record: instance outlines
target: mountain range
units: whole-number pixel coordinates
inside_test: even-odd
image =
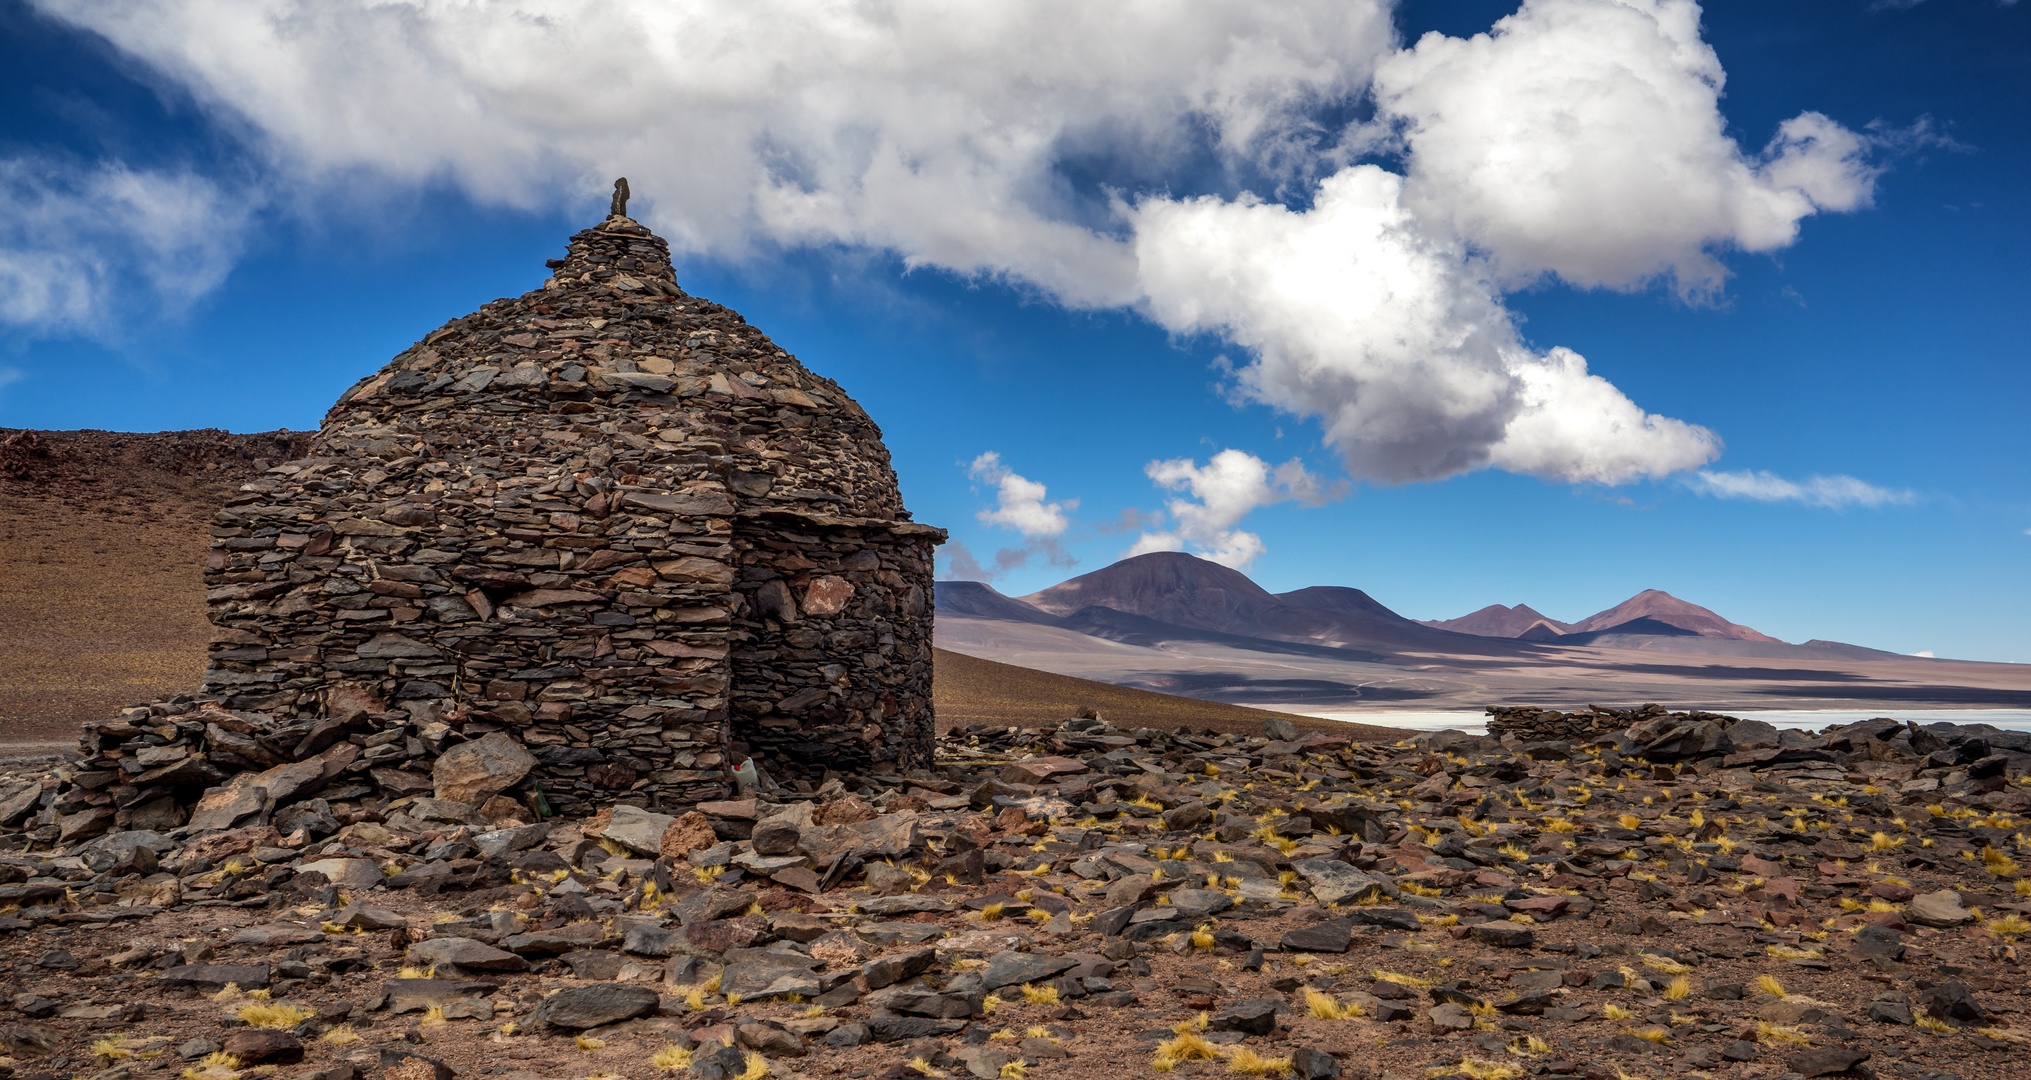
[[[1418,648],[1502,652],[1501,647],[1461,640],[1471,638],[1582,645],[1603,643],[1671,652],[1716,652],[1732,655],[1785,656],[1796,650],[1842,650],[1856,657],[1898,655],[1825,640],[1796,647],[1659,590],[1646,590],[1613,607],[1571,624],[1552,620],[1525,605],[1493,605],[1457,619],[1420,622],[1403,617],[1357,588],[1318,585],[1277,594],[1267,591],[1239,571],[1183,553],[1159,552],[1130,558],[1026,596],[1009,597],[978,581],[938,582],[937,603],[943,613],[1058,627],[1118,640],[1172,636],[1184,631],[1380,654]],[[1742,643],[1771,647],[1745,650]]]
[[[1830,640],[1788,643],[1659,590],[1646,590],[1615,606],[1570,624],[1554,620],[1525,605],[1493,605],[1457,619],[1425,622],[1405,618],[1358,588],[1320,585],[1272,594],[1239,571],[1183,553],[1161,552],[1129,558],[1025,596],[1010,597],[979,581],[937,582],[938,644],[957,652],[1057,673],[1191,696],[1308,709],[1414,702],[1442,705],[1528,700],[1556,704],[1658,701],[1708,707],[1751,701],[1755,707],[1855,707],[1858,702],[1930,701],[1943,704],[2031,705],[2031,668],[1916,658]]]
[[[1784,644],[1781,640],[1730,621],[1705,608],[1655,589],[1645,590],[1615,606],[1572,624],[1555,621],[1522,604],[1511,607],[1492,605],[1453,620],[1421,620],[1423,625],[1482,636],[1548,641],[1606,633],[1681,635],[1690,634],[1708,638]]]

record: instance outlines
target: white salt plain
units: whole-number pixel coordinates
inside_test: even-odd
[[[1727,715],[1764,721],[1776,727],[1814,730],[1881,717],[1923,725],[1940,722],[1963,724],[1982,723],[2006,730],[2031,730],[2031,709],[1975,709],[1953,710],[1925,709],[1877,710],[1763,710],[1727,711]],[[1417,730],[1453,729],[1475,734],[1485,733],[1486,714],[1478,711],[1427,711],[1363,710],[1307,712],[1302,714],[1327,719]]]

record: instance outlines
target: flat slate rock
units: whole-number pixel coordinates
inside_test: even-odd
[[[164,971],[157,980],[160,985],[222,989],[229,984],[236,985],[243,990],[268,988],[270,981],[270,965],[223,965],[201,964],[172,967]]]
[[[1287,1005],[1280,997],[1237,1000],[1211,1016],[1208,1029],[1212,1031],[1230,1031],[1259,1036],[1268,1035],[1275,1029],[1277,1012],[1287,1010]]]
[[[870,1017],[863,1022],[875,1042],[889,1043],[954,1034],[966,1028],[966,1020],[946,1020],[917,1017],[896,1016],[892,1017]]]
[[[687,897],[670,906],[670,914],[678,919],[682,925],[688,926],[698,922],[709,922],[745,910],[758,898],[758,893],[749,889],[737,889],[717,885]]]
[[[1802,1051],[1788,1057],[1785,1062],[1791,1070],[1807,1078],[1832,1075],[1847,1072],[1871,1056],[1868,1051],[1844,1047],[1821,1047]]]
[[[1404,909],[1372,907],[1357,909],[1353,917],[1356,922],[1366,925],[1373,925],[1391,929],[1413,932],[1420,930],[1422,925],[1414,914]]]
[[[458,937],[431,938],[409,946],[405,958],[412,962],[432,965],[447,964],[461,968],[485,971],[523,971],[529,967],[528,961],[515,953],[502,950],[473,939]]]
[[[1516,924],[1498,922],[1479,924],[1472,928],[1473,937],[1480,943],[1499,948],[1522,948],[1534,945],[1535,938],[1534,931]]]
[[[1281,941],[1281,945],[1285,950],[1336,953],[1345,953],[1350,949],[1354,919],[1344,917],[1324,921],[1308,926],[1299,927],[1286,932]]]
[[[737,993],[746,998],[772,997],[792,994],[810,997],[818,996],[825,990],[821,978],[807,969],[765,961],[745,961],[727,964],[723,971],[721,991],[725,993]]]
[[[954,904],[933,897],[909,894],[876,898],[860,902],[858,908],[862,913],[878,916],[890,916],[926,912],[943,913],[955,910]]]
[[[625,952],[636,955],[655,957],[668,957],[678,953],[679,931],[653,926],[635,926],[626,931],[621,948]]]
[[[326,936],[323,929],[285,923],[248,927],[234,934],[229,940],[229,944],[248,944],[273,947],[317,943],[323,942]]]
[[[1071,958],[1034,953],[1004,952],[991,958],[982,973],[983,989],[991,991],[1005,986],[1033,983],[1050,978],[1077,965],[1078,961]]]
[[[493,993],[500,988],[497,984],[483,981],[440,979],[396,979],[383,982],[381,1002],[391,1014],[398,1015],[422,1010],[471,997]]]
[[[1325,859],[1294,860],[1290,867],[1306,880],[1319,904],[1330,905],[1353,902],[1372,893],[1395,898],[1401,894],[1396,885],[1385,877],[1364,872],[1347,863]]]
[[[557,1027],[576,1030],[586,1029],[653,1014],[659,1007],[659,994],[650,986],[628,983],[597,983],[591,985],[566,988],[544,1000],[533,1015],[535,1020]]]

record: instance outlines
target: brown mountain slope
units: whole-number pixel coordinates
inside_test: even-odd
[[[1568,632],[1581,633],[1607,630],[1635,620],[1648,618],[1707,637],[1770,643],[1782,643],[1778,639],[1729,621],[1710,610],[1679,599],[1667,593],[1654,589],[1644,591],[1624,602],[1572,625]]]
[[[1142,726],[1171,729],[1181,725],[1242,734],[1260,734],[1265,718],[1286,718],[1303,731],[1328,732],[1368,740],[1395,740],[1408,734],[1398,729],[1340,722],[1181,697],[1044,672],[939,649],[934,651],[936,676],[934,699],[940,730],[980,722],[1033,727],[1054,726],[1082,708],[1093,708],[1116,727],[1131,728]]]
[[[1426,625],[1455,632],[1493,637],[1519,638],[1541,624],[1561,634],[1571,631],[1570,625],[1549,618],[1523,604],[1510,607],[1498,604],[1493,604],[1461,617],[1447,620],[1420,620]]]
[[[217,430],[149,433],[0,431],[0,739],[15,741],[69,738],[83,719],[105,718],[129,703],[195,689],[200,680],[211,630],[204,613],[201,567],[209,543],[205,520],[233,486],[274,462],[293,456],[308,435],[288,432],[236,435]]]

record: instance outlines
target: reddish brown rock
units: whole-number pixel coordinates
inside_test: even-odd
[[[710,821],[705,815],[694,810],[680,816],[666,828],[661,838],[660,853],[663,858],[681,859],[695,851],[710,847],[718,841]]]

